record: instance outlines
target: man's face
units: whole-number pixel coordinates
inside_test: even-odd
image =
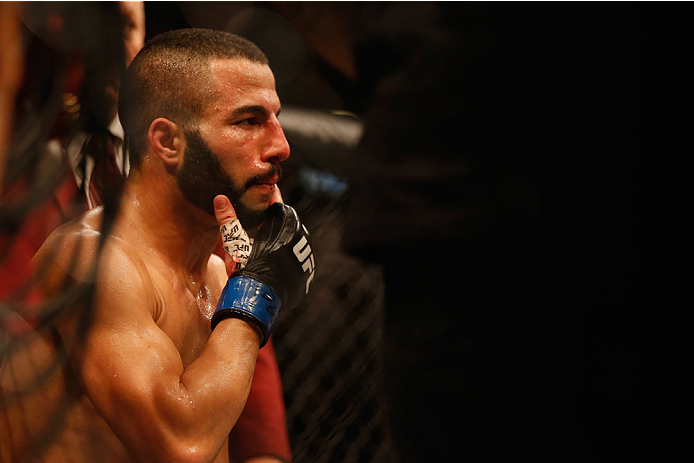
[[[213,102],[206,107],[197,125],[197,131],[185,131],[187,145],[182,166],[178,174],[178,184],[187,200],[196,206],[213,214],[212,203],[215,194],[225,194],[230,198],[244,227],[251,228],[259,223],[275,192],[280,173],[279,163],[289,157],[289,147],[277,117],[280,109],[280,102],[275,90],[274,77],[268,66],[239,59],[233,60],[216,60],[211,63],[212,79],[209,91],[213,93]]]
[[[268,172],[251,177],[243,185],[236,185],[229,174],[223,168],[218,157],[212,151],[197,131],[185,131],[187,145],[182,166],[177,175],[177,183],[185,199],[191,204],[214,216],[213,200],[216,195],[222,194],[227,196],[232,203],[239,219],[246,228],[250,229],[259,225],[264,221],[265,209],[255,209],[246,206],[242,199],[245,192],[259,182],[265,182],[281,177],[281,165],[273,164]]]

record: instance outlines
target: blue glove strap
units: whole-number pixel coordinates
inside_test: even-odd
[[[264,346],[273,330],[275,320],[281,306],[280,298],[271,287],[257,280],[243,276],[229,278],[223,290],[216,309],[212,319],[212,330],[221,320],[232,317],[243,319],[252,323],[259,329],[260,339],[260,347]]]

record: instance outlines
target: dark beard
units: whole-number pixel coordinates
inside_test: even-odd
[[[222,167],[220,162],[197,131],[184,131],[187,144],[183,164],[177,175],[177,184],[184,197],[189,203],[214,216],[213,199],[220,194],[226,195],[230,200],[243,227],[248,230],[254,229],[265,221],[267,210],[258,210],[250,209],[241,202],[240,198],[245,191],[259,180],[270,175],[279,174],[281,170],[279,165],[275,165],[271,172],[254,177],[239,189]]]

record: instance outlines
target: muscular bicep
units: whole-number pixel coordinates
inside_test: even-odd
[[[160,427],[158,421],[167,420],[167,404],[171,403],[171,396],[178,396],[182,405],[185,389],[180,387],[180,378],[183,371],[183,365],[177,349],[168,336],[159,328],[153,317],[158,302],[154,288],[144,269],[127,257],[113,252],[104,256],[97,278],[91,317],[82,348],[78,350],[76,361],[80,368],[82,382],[86,392],[99,413],[127,447],[138,446],[143,437],[157,427],[159,432],[168,427]],[[169,395],[168,401],[163,395]]]
[[[110,416],[112,411],[117,415],[122,413],[125,403],[116,403],[122,400],[129,402],[141,400],[149,400],[154,388],[168,379],[175,386],[183,371],[182,361],[174,344],[155,322],[152,316],[154,300],[144,287],[119,288],[114,284],[112,288],[98,288],[94,305],[94,316],[85,343],[85,348],[82,355],[83,373],[90,395],[95,402],[108,398],[100,406],[105,414]]]
[[[245,403],[252,378],[258,346],[257,337],[252,327],[240,320],[232,320],[217,327],[198,357],[185,368],[178,349],[166,333],[155,322],[158,300],[156,290],[141,262],[131,256],[107,252],[99,267],[109,270],[98,272],[93,312],[86,338],[75,359],[80,368],[83,387],[99,413],[130,452],[138,459],[146,461],[209,460],[218,454]]]

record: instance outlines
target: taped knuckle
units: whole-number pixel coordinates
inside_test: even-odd
[[[238,219],[234,218],[228,223],[220,226],[220,232],[223,248],[234,263],[235,270],[239,270],[247,264],[252,248],[251,242],[246,232],[241,225]]]

